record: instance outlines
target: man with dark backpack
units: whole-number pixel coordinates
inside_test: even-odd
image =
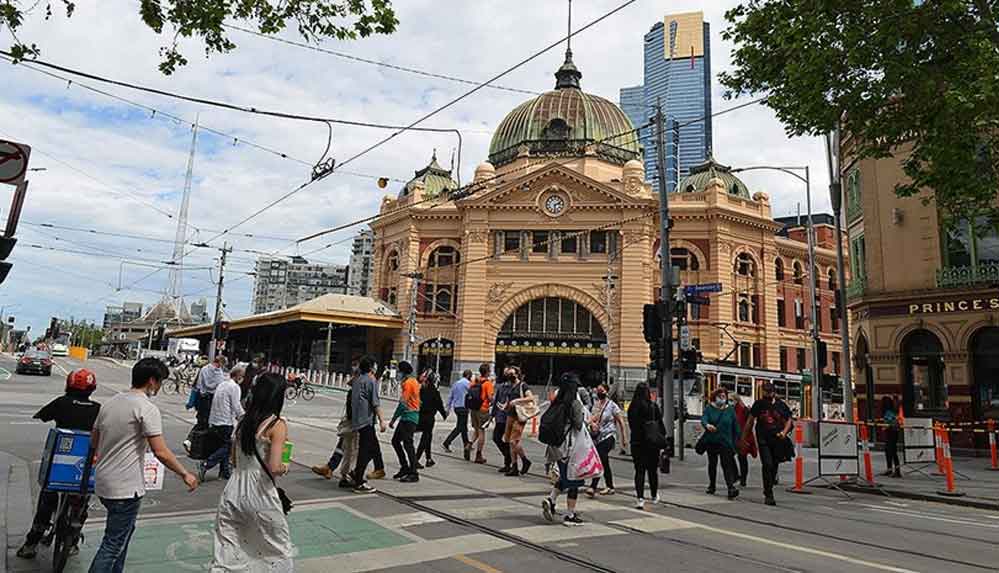
[[[474,462],[478,464],[485,464],[486,460],[483,455],[486,433],[486,427],[489,420],[489,409],[493,394],[493,383],[490,377],[491,368],[488,363],[483,363],[479,369],[480,374],[469,387],[465,397],[465,406],[469,413],[475,433],[472,441],[465,447],[464,456],[466,460],[470,460],[473,446],[476,454]]]

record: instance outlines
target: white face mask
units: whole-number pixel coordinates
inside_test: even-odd
[[[727,399],[726,399],[722,397],[719,397],[715,399],[715,404],[719,407],[723,407],[728,403]]]

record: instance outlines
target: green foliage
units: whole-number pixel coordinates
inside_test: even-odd
[[[162,60],[159,66],[161,72],[168,75],[189,62],[178,48],[178,39],[196,37],[203,41],[206,55],[230,52],[238,46],[226,35],[226,22],[237,21],[253,23],[262,34],[277,34],[292,25],[306,41],[317,42],[329,38],[344,40],[394,32],[398,23],[390,0],[286,0],[276,3],[265,0],[140,0],[139,14],[143,22],[158,34],[168,33],[172,36],[169,44],[159,49]],[[18,0],[0,0],[0,29],[7,28],[15,40],[9,51],[17,61],[39,56],[40,50],[36,44],[28,44],[19,40],[18,33],[26,15],[30,15],[35,7],[24,10]],[[68,17],[72,16],[76,4],[68,0],[60,0]],[[45,20],[52,16],[52,1],[45,4]]]
[[[981,215],[996,215],[999,182],[999,0],[750,0],[725,14],[730,26],[722,35],[735,43],[734,70],[720,75],[728,97],[763,93],[790,135],[820,135],[840,125],[843,133],[852,136],[852,154],[860,158],[900,157],[909,180],[894,189],[901,196],[923,196],[923,190],[930,189],[941,213],[948,219]]]

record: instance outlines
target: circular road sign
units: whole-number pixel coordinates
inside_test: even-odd
[[[27,169],[30,150],[27,146],[8,141],[0,140],[0,183],[18,183],[23,177]]]

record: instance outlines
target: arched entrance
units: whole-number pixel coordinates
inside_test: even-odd
[[[969,349],[972,370],[974,419],[995,418],[999,417],[999,327],[985,327],[975,333],[971,340]]]
[[[858,340],[854,356],[855,365],[860,377],[860,381],[863,385],[865,396],[865,404],[863,411],[866,420],[875,420],[880,414],[875,410],[876,406],[875,386],[874,381],[873,370],[870,364],[869,353],[869,345],[865,335],[861,334]]]
[[[916,330],[908,335],[901,344],[904,379],[903,392],[905,411],[914,415],[943,414],[946,409],[947,392],[944,380],[943,346],[937,336],[928,330]]]
[[[453,341],[443,338],[432,338],[422,343],[419,348],[418,372],[422,372],[427,369],[432,369],[438,373],[441,381],[450,381],[453,368],[453,359],[454,345]]]
[[[576,371],[586,385],[594,385],[606,379],[607,362],[604,349],[607,342],[607,336],[601,324],[584,306],[570,299],[558,297],[544,297],[534,299],[518,307],[504,322],[498,333],[496,342],[497,372],[507,365],[520,365],[529,384],[544,385],[555,382],[563,372]]]

